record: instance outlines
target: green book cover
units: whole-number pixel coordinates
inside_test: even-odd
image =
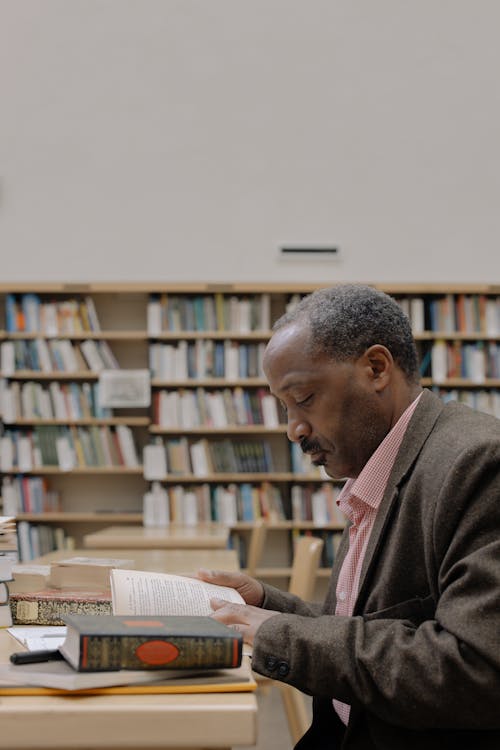
[[[60,650],[72,666],[79,671],[90,671],[132,669],[216,669],[237,667],[241,665],[242,651],[242,636],[234,630],[208,616],[106,615],[102,616],[82,615],[69,615],[63,619],[67,625],[67,637]]]

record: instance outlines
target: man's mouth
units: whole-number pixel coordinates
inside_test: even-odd
[[[324,451],[319,443],[315,440],[309,440],[304,437],[300,444],[302,450],[305,454],[309,455],[311,459],[311,463],[316,466],[320,466],[325,465],[327,461],[326,456],[326,451]]]

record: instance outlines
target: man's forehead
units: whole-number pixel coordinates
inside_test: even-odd
[[[290,350],[298,357],[309,349],[309,338],[310,334],[309,329],[302,324],[297,323],[293,323],[277,330],[272,336],[266,348],[266,356],[284,353]]]

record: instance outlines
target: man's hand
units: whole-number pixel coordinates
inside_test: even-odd
[[[197,574],[198,578],[208,583],[230,587],[235,589],[242,597],[247,604],[257,607],[261,607],[264,597],[264,591],[261,583],[247,575],[241,573],[220,571],[213,571],[200,569]]]
[[[256,606],[236,604],[230,603],[220,599],[211,599],[211,605],[214,610],[213,618],[233,628],[242,634],[245,643],[252,644],[256,633],[262,622],[280,613],[270,610],[265,610]]]

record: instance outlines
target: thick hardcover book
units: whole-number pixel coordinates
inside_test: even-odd
[[[242,655],[242,635],[225,625],[205,616],[100,616],[70,615],[65,618],[67,626],[67,637],[59,649],[67,660],[77,671],[110,671],[124,669],[136,670],[171,669],[213,669],[234,668],[240,666]]]
[[[80,556],[64,559],[51,564],[48,582],[48,587],[60,589],[110,590],[110,571],[116,567],[128,568],[133,567],[133,560],[120,558],[92,558]]]
[[[112,610],[111,595],[110,591],[92,591],[61,589],[45,589],[34,592],[10,593],[10,605],[13,624],[22,625],[34,624],[39,625],[64,625],[64,616],[72,614],[103,615],[110,615]]]

